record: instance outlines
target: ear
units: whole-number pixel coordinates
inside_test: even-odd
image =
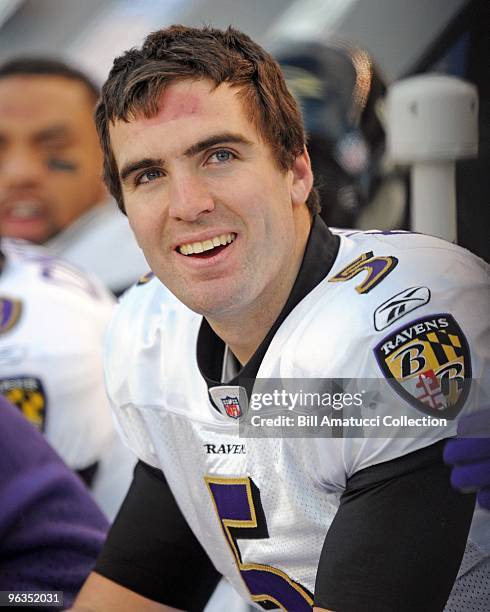
[[[306,147],[304,147],[303,151],[294,161],[291,169],[293,177],[291,188],[291,200],[294,205],[301,205],[305,203],[312,188],[313,184],[313,177],[310,159]]]

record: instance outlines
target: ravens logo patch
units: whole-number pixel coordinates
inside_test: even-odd
[[[44,432],[46,419],[47,400],[41,380],[37,378],[28,376],[19,376],[2,379],[0,379],[0,393],[11,403],[17,406],[28,420],[37,428]]]
[[[441,313],[421,318],[399,328],[380,342],[374,350],[377,361],[391,386],[398,394],[419,410],[431,416],[454,419],[460,411],[468,395],[471,382],[471,364],[468,343],[461,329],[451,314]]]

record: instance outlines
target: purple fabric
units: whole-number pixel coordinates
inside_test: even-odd
[[[21,414],[19,410],[0,397],[0,590],[60,590],[64,592],[64,605],[69,607],[92,567],[104,541],[108,525],[105,518],[78,477],[70,471],[41,435]]]
[[[446,445],[444,453],[444,462],[454,465],[451,476],[451,482],[454,487],[463,491],[478,491],[477,496],[478,503],[484,508],[490,510],[490,409],[485,409],[461,419],[458,425],[458,436],[466,436],[449,441]]]

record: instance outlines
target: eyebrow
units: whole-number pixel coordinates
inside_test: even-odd
[[[70,129],[63,125],[56,125],[51,127],[44,129],[38,132],[34,136],[34,141],[40,142],[61,137],[65,137],[70,135]]]
[[[191,157],[207,149],[219,144],[230,143],[250,145],[253,143],[239,134],[228,132],[213,135],[191,146],[183,152],[186,157]]]
[[[144,158],[134,162],[129,162],[124,165],[120,172],[120,178],[122,182],[126,181],[129,176],[135,172],[142,169],[149,168],[155,166],[162,166],[164,161],[160,158]]]
[[[69,140],[73,135],[69,127],[62,125],[55,125],[50,127],[43,129],[33,134],[30,137],[35,143],[40,144],[54,140],[60,139],[63,140]],[[0,134],[0,143],[4,143],[8,141],[8,137],[4,134]]]
[[[226,132],[213,135],[188,147],[182,154],[186,157],[192,157],[210,148],[219,144],[231,143],[249,145],[254,144],[239,134],[229,132]],[[144,158],[140,160],[127,162],[122,168],[120,172],[120,178],[123,182],[133,173],[139,170],[156,166],[163,166],[165,161],[161,158]]]

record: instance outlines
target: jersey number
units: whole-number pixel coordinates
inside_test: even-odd
[[[311,611],[313,604],[312,594],[280,570],[271,566],[251,563],[243,563],[236,539],[257,539],[269,537],[267,526],[260,498],[260,491],[250,478],[226,478],[204,477],[223,531],[234,556],[242,577],[254,601],[264,609],[280,608],[297,612]]]
[[[362,272],[367,272],[366,278],[358,285],[355,288],[358,293],[363,294],[367,293],[379,284],[398,264],[398,258],[391,256],[380,256],[374,257],[372,252],[368,252],[363,254],[356,259],[334,276],[328,279],[329,282],[344,282],[353,278]]]

